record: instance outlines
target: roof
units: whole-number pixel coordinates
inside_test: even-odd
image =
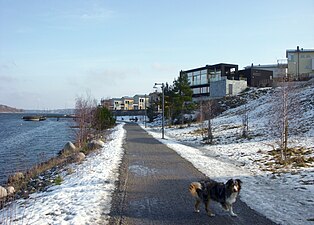
[[[286,58],[288,58],[288,53],[299,53],[297,52],[302,53],[314,53],[314,49],[305,49],[301,48],[300,50],[297,46],[297,49],[290,49],[286,50]]]
[[[190,72],[202,70],[210,68],[221,67],[223,66],[228,67],[238,67],[238,65],[236,64],[220,63],[218,64],[210,65],[206,65],[206,66],[193,69],[183,71],[183,70],[180,72]]]
[[[288,64],[286,63],[280,63],[278,64],[271,64],[259,65],[261,64],[256,65],[252,65],[244,67],[245,69],[254,68],[282,68],[282,67],[284,68],[288,66]]]

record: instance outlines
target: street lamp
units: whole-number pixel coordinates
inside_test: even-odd
[[[164,87],[165,87],[164,83],[155,83],[154,88],[157,88],[155,87],[160,85],[162,90],[162,139],[164,139]]]

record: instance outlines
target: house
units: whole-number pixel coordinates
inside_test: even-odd
[[[286,60],[277,60],[277,63],[275,64],[268,64],[260,65],[262,64],[254,65],[252,63],[252,65],[244,67],[245,71],[247,69],[253,68],[251,69],[263,70],[272,71],[272,78],[275,82],[277,80],[282,80],[283,77],[287,77],[288,71],[288,65]]]
[[[127,96],[120,98],[102,99],[101,101],[101,105],[113,111],[120,110],[127,110],[125,111],[133,110],[131,111],[138,110],[144,110],[150,105],[149,101],[150,97],[147,95],[136,95],[133,97],[129,97]]]
[[[244,90],[247,86],[246,81],[234,79],[238,71],[238,65],[221,63],[219,64],[211,65],[207,65],[203,67],[188,70],[184,71],[180,71],[180,76],[186,74],[190,83],[190,86],[193,92],[193,100],[196,101],[212,98],[216,98],[223,97],[227,95],[234,95]]]
[[[132,98],[134,99],[134,103],[133,106],[134,110],[142,110],[148,107],[149,105],[149,96],[145,95],[136,95]]]
[[[298,45],[297,48],[292,50],[286,50],[286,57],[288,61],[288,75],[294,79],[295,80],[305,80],[314,77],[314,49],[305,49],[301,48],[301,50]]]
[[[124,96],[126,97],[122,97],[121,111],[122,110],[133,110],[134,108],[134,99],[132,97]]]
[[[254,67],[247,67],[246,69],[238,71],[238,74],[235,76],[239,79],[246,79],[247,81],[247,85],[251,87],[268,87],[272,86],[273,82],[273,71],[269,70],[265,70]]]

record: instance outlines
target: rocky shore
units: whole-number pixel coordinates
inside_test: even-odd
[[[37,165],[32,168],[24,173],[18,172],[10,176],[7,183],[4,187],[0,186],[0,209],[4,207],[13,200],[16,200],[22,198],[28,198],[30,194],[37,192],[46,191],[50,186],[55,185],[59,185],[63,181],[63,177],[71,173],[75,173],[68,166],[69,164],[74,163],[80,163],[85,159],[85,155],[87,155],[104,146],[104,139],[94,139],[89,142],[84,148],[78,148],[71,142],[67,142],[64,147],[57,156],[43,163]]]

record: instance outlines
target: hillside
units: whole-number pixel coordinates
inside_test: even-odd
[[[21,112],[24,110],[18,109],[4,105],[1,105],[0,103],[0,113],[10,113]]]
[[[290,95],[291,101],[288,108],[291,113],[289,121],[288,159],[285,163],[279,159],[280,152],[278,143],[280,139],[275,129],[278,124],[278,116],[281,110],[277,110],[281,103],[278,99],[278,95],[283,89],[279,87],[275,88],[251,89],[238,96],[222,100],[221,104],[225,106],[225,111],[212,120],[213,134],[213,144],[206,144],[204,139],[207,133],[206,129],[209,122],[195,123],[185,127],[180,126],[176,127],[166,128],[165,133],[167,142],[175,140],[173,147],[179,146],[176,151],[183,155],[187,152],[186,159],[192,162],[194,166],[211,178],[223,181],[228,177],[239,177],[243,182],[243,190],[241,194],[241,199],[252,208],[279,224],[310,225],[314,219],[312,211],[313,201],[309,197],[314,195],[314,79],[307,82],[290,83]],[[242,137],[243,123],[243,114],[247,110],[248,120],[248,137]],[[183,143],[198,150],[196,154],[182,146],[177,143]],[[152,125],[153,131],[158,132],[156,137],[161,137],[156,126]],[[223,163],[227,166],[217,167]]]

